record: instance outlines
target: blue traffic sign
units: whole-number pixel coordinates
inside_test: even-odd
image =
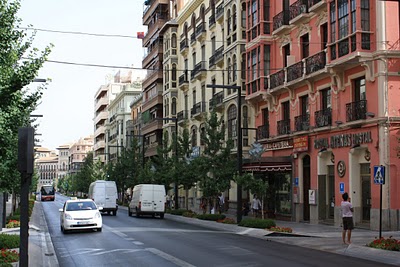
[[[374,184],[381,184],[381,185],[385,184],[385,167],[383,166],[374,166]]]
[[[344,182],[340,182],[339,184],[339,188],[340,194],[344,194],[345,192],[345,183]]]

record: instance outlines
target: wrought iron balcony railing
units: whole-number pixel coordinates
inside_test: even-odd
[[[269,124],[265,124],[267,125],[258,126],[257,129],[257,140],[269,138]]]
[[[288,120],[282,120],[277,122],[277,125],[278,135],[282,135],[289,134],[291,133],[290,126],[290,119],[286,119]]]
[[[296,116],[295,119],[295,130],[298,131],[308,131],[310,127],[310,115],[308,114],[303,114],[305,115]]]
[[[319,127],[330,126],[332,123],[332,112],[331,108],[326,108],[328,109],[323,109],[315,112],[315,127]]]
[[[353,102],[346,104],[346,121],[348,122],[357,120],[366,119],[367,105],[367,100],[358,100],[360,101]]]

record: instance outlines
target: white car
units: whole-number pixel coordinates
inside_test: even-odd
[[[60,213],[60,220],[61,232],[65,233],[70,230],[89,229],[95,229],[99,232],[103,231],[102,230],[102,217],[100,213],[102,209],[101,207],[98,208],[93,200],[89,199],[72,199],[66,201],[63,208],[59,209]]]

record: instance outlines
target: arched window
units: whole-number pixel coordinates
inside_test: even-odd
[[[195,14],[192,15],[192,19],[191,24],[193,25],[191,25],[193,30],[193,34],[195,34],[196,26],[196,19]]]
[[[176,98],[173,98],[172,101],[172,108],[171,113],[172,115],[176,115],[176,107],[177,109],[176,105],[177,103]]]
[[[200,145],[205,145],[205,141],[204,140],[206,136],[206,132],[204,124],[203,123],[200,127]]]
[[[211,8],[211,12],[212,16],[215,16],[215,0],[210,0],[210,4],[209,4]]]
[[[227,35],[229,36],[231,32],[231,12],[230,8],[227,12]]]
[[[233,6],[232,17],[232,31],[236,31],[237,27],[237,14],[236,5]]]
[[[177,71],[176,64],[173,64],[172,67],[172,76],[171,74],[172,78],[171,76],[172,81],[176,81],[177,79]]]
[[[205,8],[204,4],[203,4],[200,10],[200,14],[203,24],[205,21]]]
[[[242,111],[242,124],[243,128],[245,128],[243,131],[243,136],[248,136],[248,130],[247,128],[249,128],[249,123],[248,108],[247,106],[243,106]]]
[[[237,62],[236,55],[233,56],[232,72],[232,81],[236,81],[237,79]]]
[[[172,34],[171,41],[171,46],[172,48],[176,48],[177,46],[177,39],[176,34]]]
[[[191,141],[192,147],[196,147],[197,145],[197,130],[195,126],[194,125],[191,129]]]
[[[185,21],[184,27],[184,31],[183,29],[185,39],[187,40],[188,36],[188,26],[186,22]]]
[[[232,80],[231,79],[232,75],[231,77],[232,68],[231,64],[231,60],[232,59],[228,58],[228,63],[227,74],[227,78],[228,84],[230,84]]]
[[[236,106],[232,105],[231,105],[228,110],[228,138],[231,139],[232,139],[237,136],[237,110]]]

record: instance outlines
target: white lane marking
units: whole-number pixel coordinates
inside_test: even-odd
[[[104,254],[118,252],[128,253],[133,252],[141,251],[144,249],[113,249],[115,250],[110,250],[94,253],[90,255],[93,256],[102,255]]]
[[[146,248],[145,250],[149,251],[154,254],[167,260],[181,267],[195,267],[195,266],[188,263],[175,257],[171,255],[161,251],[155,248]]]
[[[100,249],[92,248],[94,249],[87,248],[83,248],[78,250],[80,251],[76,253],[74,253],[70,251],[64,252],[62,253],[67,255],[61,255],[62,258],[63,256],[63,258],[72,256],[77,255],[88,254],[94,252],[100,251],[104,249]],[[78,251],[77,249],[76,251]],[[61,252],[60,254],[62,254]],[[83,250],[85,251],[82,251]]]
[[[227,231],[209,230],[196,230],[180,229],[176,228],[170,229],[160,228],[156,228],[136,227],[121,227],[117,228],[109,228],[113,230],[110,231],[130,232],[168,232],[187,233],[206,233],[221,234],[232,233],[231,231]]]
[[[125,238],[125,240],[130,241],[134,241],[136,239],[132,238],[128,237],[129,238]]]
[[[145,244],[139,241],[134,241],[133,244],[138,245],[143,245]]]

